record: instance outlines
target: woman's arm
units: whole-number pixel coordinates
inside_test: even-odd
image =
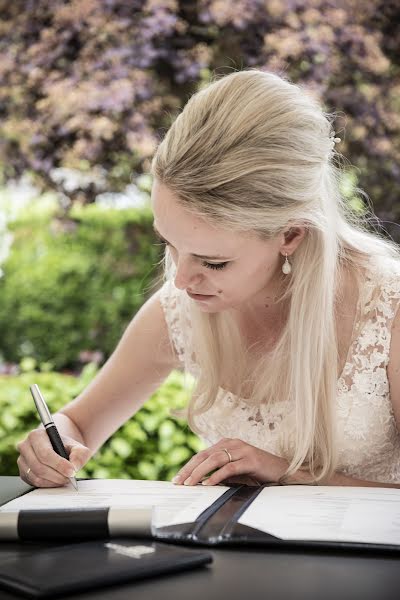
[[[62,409],[57,416],[57,423],[64,432],[66,426],[63,421],[68,416],[73,433],[80,433],[82,440],[94,453],[112,433],[136,412],[179,363],[169,339],[167,327],[159,297],[158,291],[140,309],[126,330],[114,352],[91,383],[77,398]]]
[[[205,485],[215,485],[225,482],[239,481],[249,479],[261,483],[275,483],[281,481],[285,484],[299,484],[310,485],[314,483],[313,479],[308,471],[301,469],[291,476],[285,476],[289,463],[283,458],[253,446],[239,439],[230,439],[226,438],[193,456],[172,481],[177,484],[195,485],[201,482]],[[384,483],[362,480],[336,472],[328,482],[321,483],[321,485],[338,486],[352,486],[400,488],[400,484]],[[213,474],[204,479],[209,473]]]
[[[114,352],[87,388],[75,399],[53,416],[70,457],[68,462],[53,451],[47,436],[42,427],[32,431],[18,446],[20,453],[18,464],[21,477],[28,482],[39,487],[61,485],[65,484],[72,471],[81,468],[111,434],[136,412],[165,379],[173,368],[179,366],[179,361],[171,345],[158,291],[140,309],[126,330]]]
[[[336,472],[328,482],[321,483],[321,485],[334,486],[370,487],[396,488],[400,490],[400,484],[396,484],[377,482],[375,481],[363,480],[337,472]],[[285,484],[303,484],[308,485],[312,484],[312,478],[308,472],[300,470],[291,477],[285,478]]]
[[[390,395],[394,414],[397,425],[398,433],[400,437],[400,307],[392,323],[391,340],[388,369],[387,370],[389,383]]]

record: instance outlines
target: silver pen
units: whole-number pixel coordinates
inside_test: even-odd
[[[51,414],[37,384],[33,384],[30,388],[39,416],[49,438],[54,451],[60,456],[68,460],[70,460],[62,441]],[[70,482],[78,492],[78,485],[75,477],[69,477]]]

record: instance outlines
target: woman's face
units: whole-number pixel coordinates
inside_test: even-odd
[[[235,232],[216,227],[201,218],[193,215],[182,207],[167,187],[155,180],[152,191],[152,202],[155,230],[167,244],[176,267],[175,285],[186,292],[196,303],[200,310],[212,313],[232,308],[240,310],[262,306],[277,291],[277,283],[281,277],[281,268],[283,261],[281,250],[285,242],[283,234],[271,240],[263,241],[254,234]]]

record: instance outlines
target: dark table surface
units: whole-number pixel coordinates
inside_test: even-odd
[[[210,549],[214,559],[212,565],[194,570],[131,583],[62,597],[66,599],[107,600],[214,600],[218,599],[237,600],[291,600],[343,600],[353,599],[372,600],[400,600],[400,555],[371,553],[367,554],[343,552],[299,550],[282,551],[245,548],[241,550],[233,548],[220,550]],[[0,504],[26,491],[29,487],[16,477],[0,477]],[[2,542],[0,546],[0,563],[12,553],[24,551],[24,544]],[[0,590],[0,600],[15,600],[19,596]]]

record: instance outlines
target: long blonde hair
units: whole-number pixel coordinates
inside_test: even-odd
[[[337,465],[334,406],[337,392],[338,356],[335,321],[335,310],[340,282],[340,265],[345,264],[358,276],[372,254],[399,256],[395,244],[369,232],[346,207],[339,191],[340,171],[331,140],[333,116],[323,112],[317,101],[300,87],[275,74],[249,69],[218,78],[192,96],[158,147],[152,163],[153,175],[173,192],[183,207],[201,217],[230,230],[255,232],[264,239],[271,239],[292,224],[300,223],[306,225],[306,236],[291,257],[292,273],[283,298],[290,302],[289,316],[278,342],[273,350],[262,355],[252,372],[248,372],[246,355],[238,328],[229,311],[203,313],[188,299],[193,329],[193,340],[199,376],[188,410],[189,425],[196,430],[195,416],[209,409],[216,400],[223,372],[229,369],[231,386],[239,390],[244,382],[251,380],[253,392],[248,401],[257,405],[290,400],[293,404],[293,425],[290,434],[282,443],[282,452],[289,460],[288,476],[306,465],[317,480],[329,479]],[[166,277],[174,277],[174,266],[166,250]]]

